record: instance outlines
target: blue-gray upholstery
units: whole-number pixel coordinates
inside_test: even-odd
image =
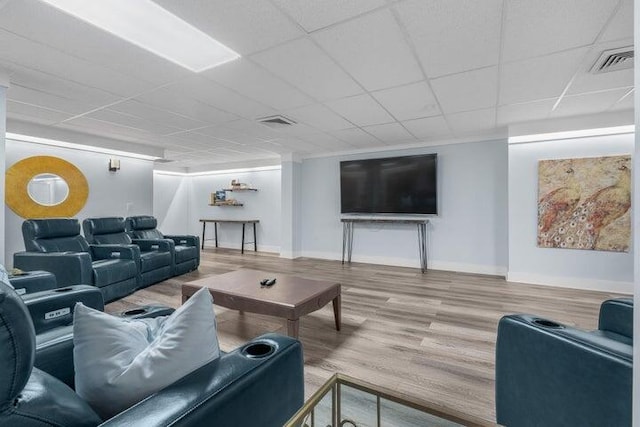
[[[5,284],[0,283],[0,351],[0,426],[48,427],[139,426],[151,427],[170,426],[243,426],[280,427],[302,406],[304,394],[302,347],[298,341],[288,337],[270,334],[258,338],[187,375],[180,380],[109,420],[101,420],[89,406],[70,388],[52,376],[33,367],[36,346],[34,328],[26,307],[18,295]],[[258,342],[275,349],[263,357],[249,358],[245,350]]]
[[[172,277],[175,267],[170,243],[165,241],[138,239],[132,239],[126,231],[125,219],[121,217],[109,217],[105,218],[93,218],[85,219],[82,224],[85,237],[89,243],[96,245],[137,245],[140,250],[140,287],[145,287]],[[98,279],[107,281],[114,280],[114,278],[99,276]],[[112,273],[114,270],[105,267],[106,272]]]
[[[200,262],[200,242],[198,236],[188,235],[163,235],[157,228],[157,221],[155,217],[151,216],[135,216],[126,218],[128,232],[134,239],[144,239],[160,241],[165,240],[172,242],[175,267],[174,275],[180,275],[197,269]]]
[[[52,273],[45,271],[27,271],[29,272],[24,272],[20,275],[13,276],[9,276],[10,283],[19,295],[50,290],[57,288],[57,283],[55,277]]]
[[[90,245],[80,233],[80,225],[77,219],[52,218],[50,219],[31,219],[23,221],[22,230],[26,251],[14,254],[14,266],[23,270],[44,270],[53,273],[59,286],[66,286],[78,284],[89,284],[99,287],[106,303],[134,292],[138,288],[140,259],[138,247],[133,245],[116,245],[102,246]]]
[[[498,423],[509,427],[532,426],[631,426],[632,406],[632,303],[629,299],[625,301],[607,301],[602,304],[600,315],[600,329],[590,332],[577,329],[531,315],[512,315],[503,317],[499,322],[496,352],[496,415]]]

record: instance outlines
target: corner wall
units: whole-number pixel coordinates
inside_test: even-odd
[[[633,289],[633,251],[625,253],[569,249],[537,248],[538,160],[606,156],[630,154],[634,151],[634,134],[607,136],[548,141],[509,145],[509,271],[506,278],[510,281],[608,291],[631,293]]]

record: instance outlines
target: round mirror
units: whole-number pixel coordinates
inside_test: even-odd
[[[53,206],[58,205],[65,201],[69,194],[69,187],[67,183],[64,179],[57,175],[49,173],[35,175],[28,183],[28,193],[32,200],[37,203],[44,206]]]

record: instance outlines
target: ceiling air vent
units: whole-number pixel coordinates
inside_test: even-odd
[[[604,51],[591,69],[591,73],[597,74],[633,68],[634,54],[633,46],[626,47],[609,50]]]
[[[295,125],[296,122],[284,116],[280,115],[276,115],[274,116],[270,116],[257,119],[257,121],[267,126],[274,128],[280,128],[288,126]]]

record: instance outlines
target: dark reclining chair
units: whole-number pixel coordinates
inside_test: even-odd
[[[167,239],[173,243],[174,247],[174,252],[175,268],[174,275],[180,275],[197,269],[200,262],[200,244],[198,236],[190,235],[163,235],[157,228],[157,221],[155,217],[151,216],[135,216],[126,218],[127,224],[127,230],[133,239],[149,239],[162,240]]]
[[[496,352],[496,417],[499,424],[511,427],[536,426],[554,427],[631,426],[632,409],[633,301],[629,298],[607,300],[601,305],[598,329],[590,332],[584,331],[531,315],[512,315],[503,317],[499,322]]]
[[[90,244],[99,245],[129,245],[134,244],[140,248],[140,287],[146,287],[172,277],[175,267],[170,241],[142,239],[132,239],[126,232],[125,219],[121,217],[110,217],[106,218],[90,218],[83,221],[82,225],[85,237]]]
[[[22,270],[43,270],[51,272],[56,276],[57,284],[62,287],[79,284],[93,285],[100,288],[106,303],[134,292],[138,288],[140,259],[138,247],[131,245],[116,245],[104,246],[90,245],[80,233],[80,225],[77,219],[53,218],[51,219],[31,219],[23,222],[22,230],[26,251],[14,254],[14,266]]]
[[[103,420],[69,387],[55,377],[35,367],[36,341],[34,326],[26,306],[18,294],[4,283],[0,282],[0,381],[0,426],[50,427],[141,426],[150,427],[171,426],[247,426],[280,427],[302,406],[304,393],[302,348],[299,342],[290,338],[273,334],[263,336],[220,358],[207,364],[109,420]]]

